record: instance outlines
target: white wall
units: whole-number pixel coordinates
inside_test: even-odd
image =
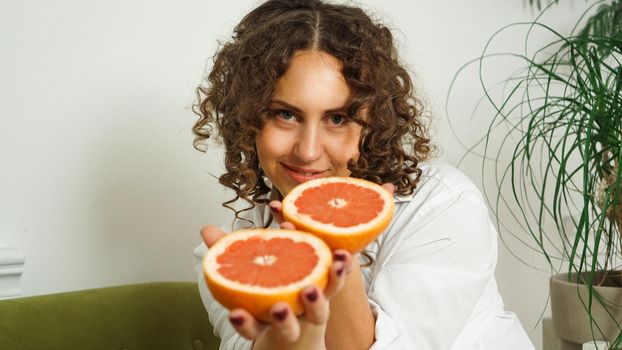
[[[219,205],[228,196],[210,175],[221,172],[220,154],[215,151],[204,155],[192,149],[190,128],[195,118],[190,110],[196,87],[216,46],[216,39],[226,39],[237,20],[260,1],[219,1],[207,0],[153,1],[3,0],[0,4],[0,247],[20,247],[27,257],[22,283],[23,294],[30,295],[154,280],[193,280],[191,250],[199,240],[198,229],[206,223],[220,223],[228,212]],[[414,72],[420,93],[425,96],[436,121],[434,130],[437,142],[443,146],[443,158],[455,165],[463,152],[446,129],[444,103],[449,84],[458,67],[480,53],[487,38],[502,25],[533,18],[533,12],[525,7],[523,0],[434,1],[410,0],[369,0],[360,2],[396,28],[404,59]],[[536,343],[540,344],[540,329],[536,324],[546,304],[548,274],[521,265],[502,246],[498,271],[499,286],[509,309],[517,312]],[[474,75],[464,77],[457,89],[450,109],[454,118],[467,118],[480,92]],[[584,8],[583,2],[563,2],[554,11],[552,22],[569,29],[572,18]],[[478,163],[465,163],[461,168],[479,184]],[[475,124],[464,130],[467,138],[484,130],[484,124]],[[521,44],[517,32],[504,43]],[[542,264],[538,256],[532,256],[530,262]]]

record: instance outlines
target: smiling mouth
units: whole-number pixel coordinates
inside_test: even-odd
[[[282,163],[283,168],[284,167],[291,178],[298,182],[303,182],[324,176],[326,170],[304,169],[289,166]]]

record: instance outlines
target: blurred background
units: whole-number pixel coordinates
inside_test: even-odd
[[[191,110],[197,87],[209,67],[219,41],[226,41],[242,16],[262,1],[225,1],[205,0],[153,1],[1,0],[0,5],[0,248],[10,247],[20,249],[27,258],[21,284],[21,295],[34,295],[123,284],[165,280],[194,280],[192,250],[199,242],[199,229],[206,224],[225,224],[232,215],[220,205],[233,195],[221,188],[215,177],[222,172],[221,152],[215,144],[204,154],[193,149],[191,127],[196,119]],[[461,160],[465,151],[448,125],[448,115],[461,141],[468,144],[486,131],[486,115],[476,119],[472,112],[482,95],[476,63],[462,71],[447,100],[451,81],[461,66],[480,55],[492,33],[510,23],[534,20],[538,13],[522,0],[433,1],[411,0],[362,0],[356,2],[393,29],[403,60],[413,74],[418,94],[423,98],[433,119],[432,134],[441,151],[439,158],[460,168],[481,187],[481,161],[474,159]],[[541,256],[510,240],[506,246],[500,243],[497,279],[508,310],[516,312],[539,350],[541,346],[540,317],[550,314],[547,308],[549,270]],[[586,9],[585,1],[563,1],[548,12],[546,21],[560,31],[570,31],[578,15]],[[524,30],[508,30],[495,41],[495,50],[519,48],[524,44]],[[486,75],[491,81],[513,67],[501,64],[487,68]],[[527,265],[512,256],[518,253]]]

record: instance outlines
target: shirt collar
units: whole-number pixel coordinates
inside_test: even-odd
[[[405,195],[394,195],[394,202],[397,203],[409,202],[413,200],[413,198],[416,192],[414,190],[411,194]]]

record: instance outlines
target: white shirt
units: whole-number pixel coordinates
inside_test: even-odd
[[[421,164],[423,173],[415,191],[411,196],[395,196],[395,212],[389,227],[365,249],[375,259],[371,267],[362,268],[368,299],[375,317],[375,341],[371,350],[534,350],[533,346],[514,313],[504,311],[502,299],[498,293],[494,274],[497,258],[497,233],[489,219],[488,210],[480,192],[466,176],[451,166],[435,163]],[[200,292],[216,335],[222,339],[220,350],[246,350],[251,348],[251,342],[238,335],[228,321],[228,311],[214,301],[205,284],[200,263],[207,248],[202,243],[194,252]],[[259,206],[247,217],[260,227],[268,216],[268,207]],[[246,224],[238,219],[239,225],[233,229],[241,228]]]

